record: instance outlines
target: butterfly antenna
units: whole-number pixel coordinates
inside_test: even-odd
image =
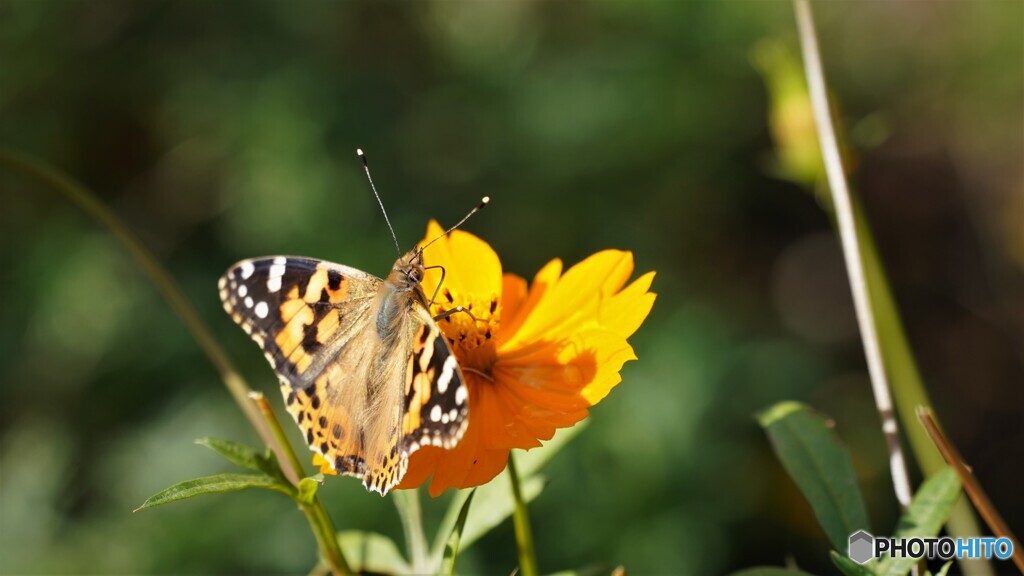
[[[489,197],[485,196],[477,206],[475,207],[457,223],[442,234],[430,241],[421,248],[420,252],[439,239],[446,236],[451,232],[460,226],[476,213],[488,205],[490,201]]]
[[[370,173],[366,156],[361,149],[357,149],[357,154],[361,161],[372,190],[378,202],[380,208],[383,214],[388,227],[392,235],[397,253],[400,257],[402,253],[394,231],[380,197],[376,189]]]

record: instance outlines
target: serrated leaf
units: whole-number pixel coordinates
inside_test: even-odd
[[[766,432],[779,459],[810,505],[820,525],[836,549],[843,550],[847,547],[849,536],[859,530],[870,530],[867,512],[849,452],[823,418],[803,404],[792,402],[781,402],[758,415],[759,422]]]
[[[195,443],[208,448],[214,451],[229,461],[239,466],[280,478],[284,478],[271,451],[267,449],[262,452],[250,446],[233,441],[209,437],[196,439]]]
[[[733,573],[729,576],[812,576],[808,573],[800,570],[781,567],[763,566],[744,569]]]
[[[946,467],[928,478],[921,486],[913,498],[910,506],[901,518],[894,533],[893,538],[935,537],[948,519],[950,512],[960,495],[960,482],[953,468]],[[876,571],[878,575],[891,576],[901,576],[907,574],[916,562],[913,558],[895,558],[887,556],[880,561]]]
[[[323,475],[319,473],[311,477],[302,478],[297,487],[297,499],[304,504],[312,504],[318,489],[323,481]]]
[[[136,511],[174,502],[206,494],[221,493],[241,490],[248,488],[257,488],[273,490],[291,496],[295,495],[292,487],[278,479],[267,475],[259,474],[219,474],[185,481],[174,485],[156,494],[145,501]]]
[[[395,543],[389,538],[380,534],[355,530],[339,532],[338,537],[339,544],[350,566],[358,573],[407,574],[411,572],[411,568],[403,557]]]
[[[874,576],[874,572],[865,566],[858,564],[846,556],[845,556],[833,550],[830,553],[830,557],[833,563],[844,576]]]
[[[450,534],[445,549],[440,568],[440,573],[453,576],[462,534],[476,490],[474,488],[469,494],[461,508],[455,525]]]

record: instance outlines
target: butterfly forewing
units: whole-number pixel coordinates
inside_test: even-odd
[[[220,294],[226,311],[262,348],[279,377],[286,406],[301,429],[311,449],[321,454],[336,472],[360,477],[367,488],[384,494],[398,483],[406,472],[408,456],[425,444],[452,448],[462,436],[468,421],[468,400],[464,381],[447,342],[414,292],[381,289],[385,281],[355,269],[323,261],[292,257],[276,257],[240,261],[220,279]]]

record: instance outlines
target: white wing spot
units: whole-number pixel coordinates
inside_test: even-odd
[[[440,405],[434,405],[430,413],[430,418],[432,422],[437,422],[441,420],[442,412]]]
[[[267,288],[271,293],[276,292],[281,289],[282,278],[286,269],[286,258],[282,257],[276,257],[268,272]]]
[[[449,413],[449,420],[454,422],[457,418],[458,414],[458,410],[454,408],[452,408]]]
[[[247,296],[245,299],[245,304],[247,308],[252,308],[254,304],[254,302],[252,298]]]
[[[444,363],[442,372],[437,382],[437,389],[439,393],[444,394],[447,390],[454,373],[457,363],[454,356],[448,356]]]
[[[447,413],[443,413],[441,419],[442,423],[444,424],[448,424],[449,422],[449,414]]]
[[[269,308],[266,302],[260,302],[256,304],[254,311],[256,315],[260,318],[266,318],[269,312]]]
[[[240,266],[240,274],[243,279],[248,279],[253,273],[255,268],[251,261],[243,261]]]
[[[281,289],[282,281],[282,277],[279,275],[269,277],[267,283],[267,287],[268,291],[272,293],[276,292]],[[271,272],[275,269],[272,267]]]
[[[248,290],[246,285],[242,284],[243,285],[239,285],[237,292],[239,297],[246,297],[247,295]]]
[[[458,405],[463,405],[467,398],[468,393],[466,388],[464,385],[457,388],[455,396],[455,400]]]

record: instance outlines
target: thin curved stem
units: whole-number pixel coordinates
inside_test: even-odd
[[[259,394],[255,402],[250,402],[250,395],[255,394],[235,369],[229,359],[167,271],[131,230],[90,191],[67,175],[42,161],[14,151],[0,149],[0,165],[35,179],[62,195],[97,221],[115,236],[136,260],[176,313],[219,374],[225,386],[259,436],[274,452],[284,475],[294,485],[298,484],[302,467],[267,401]],[[335,527],[320,500],[317,496],[311,505],[302,505],[326,562],[337,575],[352,573],[338,545]]]
[[[896,496],[904,511],[910,506],[912,492],[904,456],[899,442],[898,425],[893,409],[893,404],[882,355],[857,235],[856,221],[837,140],[832,122],[820,54],[809,0],[794,0],[797,24],[810,96],[823,159],[829,184],[855,309],[877,409],[880,414],[890,456],[890,469]]]

